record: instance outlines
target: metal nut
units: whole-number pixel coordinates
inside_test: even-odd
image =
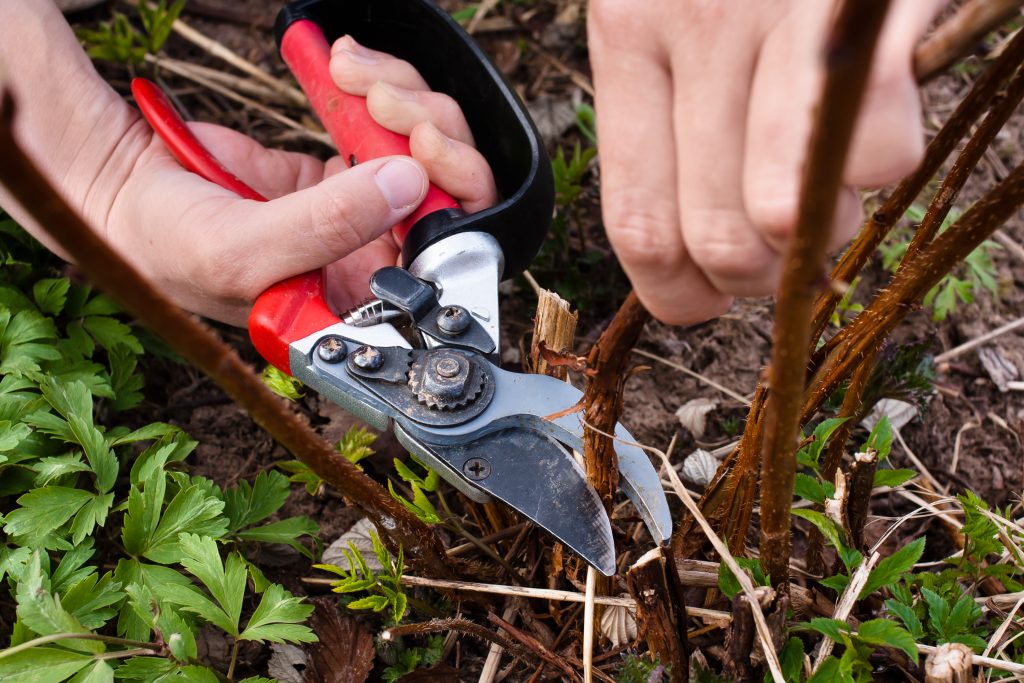
[[[470,313],[461,306],[454,305],[445,307],[438,313],[436,321],[440,330],[450,335],[458,335],[467,330],[471,322]]]
[[[384,360],[383,354],[375,347],[364,345],[355,351],[352,357],[352,363],[359,368],[363,370],[372,371],[378,370],[382,367]]]
[[[321,340],[317,346],[317,355],[324,362],[332,364],[342,361],[346,356],[347,352],[347,348],[344,341],[340,337],[334,336],[328,336]]]
[[[489,463],[486,459],[478,457],[474,457],[467,460],[463,466],[463,472],[471,480],[479,481],[487,478],[491,472],[491,467]]]

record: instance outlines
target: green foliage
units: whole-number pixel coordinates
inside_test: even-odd
[[[978,293],[986,292],[993,298],[998,298],[999,294],[996,268],[992,260],[992,254],[1002,246],[990,240],[986,240],[967,256],[962,265],[952,272],[947,274],[926,295],[923,301],[925,307],[931,309],[933,320],[943,322],[950,314],[954,313],[959,302],[970,304]],[[892,231],[879,248],[882,258],[883,267],[892,272],[896,272],[909,246],[913,233],[904,227]],[[918,225],[925,217],[926,207],[914,203],[905,216]],[[940,226],[939,234],[946,231],[963,213],[954,207]]]
[[[718,586],[720,591],[730,600],[742,590],[739,581],[728,566],[723,562],[719,564]],[[745,570],[755,586],[770,586],[770,578],[764,574],[758,559],[737,557],[736,561],[741,569]]]
[[[359,462],[372,455],[375,451],[370,447],[377,440],[377,435],[370,432],[363,426],[353,426],[346,433],[336,446],[336,450],[344,457],[357,467]]]
[[[239,641],[310,642],[313,634],[302,624],[312,609],[266,578],[241,555],[261,543],[286,543],[311,556],[298,538],[317,534],[317,526],[304,517],[269,521],[282,505],[291,485],[283,474],[269,472],[225,490],[207,478],[188,475],[185,462],[197,444],[174,426],[155,422],[132,430],[115,424],[119,413],[141,402],[142,375],[136,370],[143,348],[136,333],[110,300],[55,274],[45,252],[35,251],[14,224],[0,219],[0,262],[0,492],[7,506],[0,511],[0,578],[5,580],[17,618],[0,654],[0,681],[96,682],[113,680],[220,681],[223,675],[197,662],[196,633],[205,621]],[[120,638],[136,641],[139,647],[127,646]]]
[[[597,152],[596,148],[590,147],[584,149],[577,143],[574,148],[571,158],[567,161],[563,149],[559,147],[552,165],[555,189],[555,196],[556,206],[562,209],[567,209],[576,201],[582,191],[582,180]]]
[[[394,459],[394,466],[398,474],[412,489],[413,497],[411,501],[402,496],[395,488],[393,482],[389,479],[388,484],[389,491],[392,496],[420,520],[428,524],[436,524],[442,521],[437,510],[426,494],[435,491],[439,483],[439,476],[420,462],[413,455],[409,459],[421,469],[425,471],[425,475],[419,475],[410,467],[398,459]]]
[[[376,648],[378,658],[386,665],[382,673],[382,679],[387,683],[394,683],[402,677],[415,671],[419,668],[428,668],[437,664],[440,660],[443,653],[444,637],[440,635],[433,635],[426,638],[426,644],[419,647],[408,647],[402,639],[393,639],[389,640],[377,639]]]
[[[348,562],[348,568],[325,564],[314,565],[318,568],[339,575],[340,579],[332,583],[333,591],[345,595],[342,604],[352,610],[371,610],[375,613],[390,609],[390,622],[396,624],[400,622],[407,610],[408,600],[401,582],[401,577],[404,571],[404,556],[401,548],[397,558],[393,558],[380,541],[376,533],[371,531],[371,538],[375,555],[382,568],[381,572],[373,572],[359,550],[353,543],[349,541],[349,547],[342,550]],[[354,597],[353,593],[367,593],[361,597]]]
[[[267,365],[261,373],[261,377],[265,385],[276,394],[291,401],[296,401],[303,395],[301,390],[304,384],[272,365]]]
[[[126,15],[116,11],[110,21],[101,25],[98,30],[82,29],[78,30],[77,35],[91,58],[129,65],[137,65],[143,63],[149,54],[155,55],[160,52],[169,36],[174,22],[183,10],[186,0],[174,0],[169,7],[166,0],[159,0],[155,7],[150,8],[146,0],[140,0],[138,4],[138,12],[142,30],[136,29]]]
[[[917,646],[911,634],[895,622],[887,619],[873,619],[862,623],[855,634],[845,622],[833,619],[816,618],[803,625],[809,630],[814,631],[844,647],[841,656],[830,655],[809,681],[825,683],[833,681],[852,682],[872,681],[874,668],[869,660],[870,653],[877,647],[897,649],[905,653],[913,662],[917,663],[918,653]]]
[[[662,666],[659,658],[655,657],[653,660],[647,656],[640,656],[634,653],[628,653],[623,656],[623,665],[617,679],[618,683],[656,683],[671,680],[671,667]]]
[[[580,103],[576,108],[575,123],[580,132],[596,147],[597,143],[596,124],[596,116],[595,111],[591,105],[584,103]]]
[[[864,310],[864,306],[860,303],[853,301],[854,296],[861,279],[858,275],[849,285],[841,298],[837,303],[831,315],[830,320],[831,324],[837,327],[841,327],[847,322],[851,320]]]

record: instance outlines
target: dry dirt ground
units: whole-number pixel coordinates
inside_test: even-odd
[[[922,411],[901,430],[908,447],[952,493],[969,486],[992,504],[1018,504],[1024,481],[1024,392],[1000,391],[975,351],[941,365]],[[501,7],[478,37],[527,101],[558,109],[575,101],[590,101],[579,87],[588,77],[582,18],[572,12],[580,4],[541,1]],[[207,380],[188,368],[160,362],[149,367],[146,403],[139,420],[165,419],[182,427],[202,444],[192,462],[200,472],[223,483],[252,476],[285,455]],[[707,384],[658,361],[637,357],[637,361],[651,368],[628,381],[624,419],[639,440],[664,449],[676,434],[675,458],[680,459],[698,446],[710,450],[728,443],[742,428],[743,405]],[[741,301],[719,319],[685,329],[651,323],[638,346],[666,361],[679,364],[744,396],[752,391],[769,355],[772,312],[770,300]],[[1000,297],[979,296],[977,304],[958,307],[946,322],[934,323],[928,310],[915,312],[894,337],[893,345],[921,344],[934,356],[1024,314],[1024,252],[1005,248],[995,252]],[[274,75],[285,76],[269,28],[278,3],[273,0],[192,0],[184,16],[189,23]],[[576,288],[586,307],[579,328],[579,351],[584,351],[597,336],[626,290],[602,236],[596,190],[599,170],[595,167],[584,178],[583,198],[570,223],[569,239],[599,253],[601,281],[615,281],[615,287]],[[163,78],[193,119],[217,122],[249,133],[268,144],[326,155],[326,148],[300,139],[254,111],[164,72]],[[1024,117],[1018,113],[976,172],[957,205],[966,207],[1024,158]],[[968,66],[937,79],[923,91],[928,133],[933,133],[966,91],[976,70]],[[309,515],[321,522],[324,542],[330,542],[357,517],[331,494],[315,499],[297,489],[283,512]],[[533,295],[525,283],[517,280],[505,302],[505,331],[513,349],[504,356],[515,367],[517,351],[531,325]],[[688,400],[706,396],[718,403],[700,440],[681,427],[674,412]],[[351,422],[344,413],[308,394],[299,406],[312,422],[336,438]],[[298,577],[308,569],[298,556],[263,557],[269,573],[292,590],[304,591]],[[1024,375],[1024,333],[1008,334],[987,347]],[[168,55],[219,69],[223,64],[175,35],[165,48]],[[582,138],[573,127],[556,124],[549,143],[567,148]],[[120,91],[127,92],[128,73],[124,67],[105,65],[100,69]],[[880,266],[867,275],[858,292],[864,298],[884,282]],[[1012,242],[1024,244],[1024,225],[1019,216],[1003,229]],[[399,450],[384,442],[375,466],[383,473]],[[241,331],[223,330],[255,362]],[[892,453],[896,466],[911,466],[906,452],[898,445]],[[893,514],[901,504],[880,497],[881,514]],[[76,17],[84,24],[106,16],[106,8]],[[499,19],[514,15],[519,22],[506,31]],[[922,527],[906,526],[907,533],[919,533]],[[558,284],[539,275],[543,286]],[[594,266],[581,264],[580,268],[594,273]],[[263,655],[253,652],[253,666]],[[955,452],[956,472],[950,472]]]

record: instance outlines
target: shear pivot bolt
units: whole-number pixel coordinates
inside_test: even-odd
[[[320,341],[317,347],[317,354],[324,362],[333,364],[339,362],[345,358],[347,351],[346,345],[340,337],[334,336],[329,336]]]
[[[354,365],[363,370],[371,371],[380,369],[384,361],[383,354],[375,347],[364,345],[357,349],[352,358]]]
[[[468,328],[471,321],[469,312],[464,307],[454,305],[445,307],[439,312],[436,322],[439,328],[444,332],[451,335],[457,335],[462,333]]]
[[[450,357],[443,357],[435,364],[435,370],[438,375],[443,378],[453,378],[460,374],[461,368],[457,360]]]
[[[469,479],[479,481],[487,478],[491,472],[491,468],[489,462],[483,458],[475,457],[467,460],[463,466],[463,472]]]

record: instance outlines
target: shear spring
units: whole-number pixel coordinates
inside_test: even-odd
[[[345,312],[342,316],[342,323],[356,327],[368,327],[391,321],[404,315],[401,311],[377,298],[369,297],[361,303]]]

